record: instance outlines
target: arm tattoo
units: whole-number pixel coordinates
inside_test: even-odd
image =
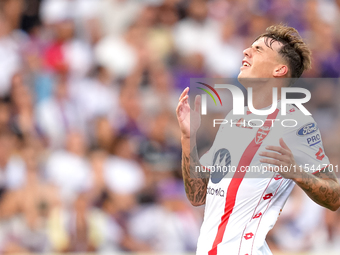
[[[192,205],[197,206],[205,204],[207,189],[207,185],[209,180],[209,176],[210,176],[209,172],[196,171],[196,166],[201,166],[198,158],[197,149],[196,145],[192,150],[189,155],[182,154],[182,171],[185,188],[186,194],[188,198]]]
[[[327,166],[325,169],[315,174],[303,173],[301,180],[297,183],[305,192],[311,199],[320,205],[329,209],[333,210],[337,210],[340,204],[340,186],[336,177],[333,171],[330,171]]]

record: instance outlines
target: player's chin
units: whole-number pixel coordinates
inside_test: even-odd
[[[244,76],[244,72],[243,74],[242,69],[239,73],[237,78],[240,79],[241,77],[241,80]]]
[[[242,85],[242,82],[246,82],[246,80],[250,78],[248,74],[242,70],[241,70],[238,76],[238,80]]]

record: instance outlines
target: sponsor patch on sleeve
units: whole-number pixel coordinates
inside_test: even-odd
[[[311,122],[313,123],[309,123],[300,128],[297,132],[297,135],[300,136],[306,136],[316,132],[317,130],[318,132],[318,128],[315,122]]]
[[[309,146],[313,146],[319,144],[321,141],[321,136],[317,131],[317,133],[307,138],[307,142]]]

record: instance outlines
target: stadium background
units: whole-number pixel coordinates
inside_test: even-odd
[[[297,28],[313,50],[313,69],[303,76],[313,78],[337,78],[340,73],[340,1],[326,0],[224,0],[207,1],[156,0],[0,0],[0,249],[0,253],[59,253],[82,252],[101,253],[105,252],[194,253],[204,208],[193,208],[186,199],[181,179],[180,160],[180,136],[175,113],[178,97],[184,87],[189,86],[189,78],[220,77],[236,77],[243,57],[242,52],[267,26],[282,22]],[[297,188],[288,201],[275,227],[267,237],[274,254],[301,252],[337,253],[340,251],[340,212],[331,212],[316,205]],[[321,129],[326,153],[334,165],[339,164],[340,125],[338,114],[340,104],[337,99],[340,93],[338,78],[310,88],[313,95],[319,95],[308,105]],[[214,134],[207,133],[203,139],[213,139]]]

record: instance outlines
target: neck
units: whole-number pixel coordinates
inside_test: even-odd
[[[273,104],[273,88],[275,87],[268,84],[257,84],[253,87],[252,91],[253,93],[252,97],[253,105],[255,109],[261,109],[269,106]],[[277,100],[280,100],[281,96],[281,87],[279,86],[275,86],[276,87],[277,87]]]

